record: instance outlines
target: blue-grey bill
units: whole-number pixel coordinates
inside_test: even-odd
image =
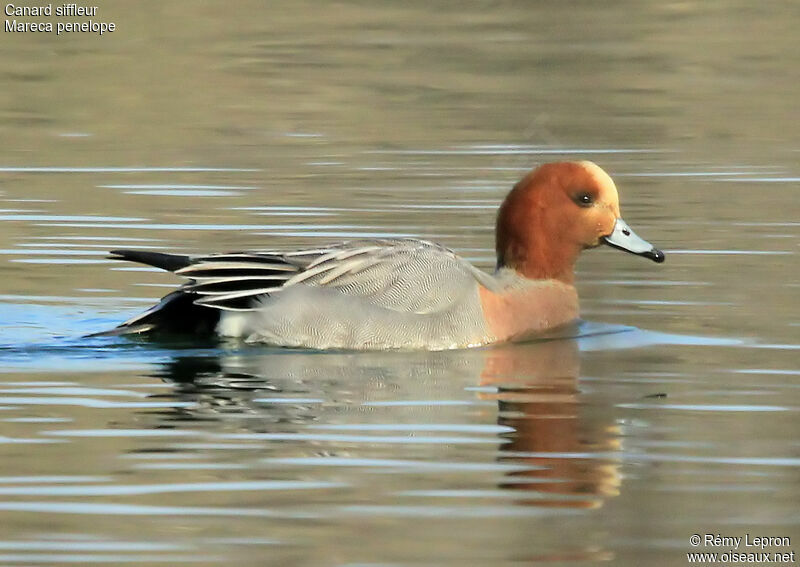
[[[605,243],[613,247],[638,255],[648,258],[658,263],[664,262],[665,256],[661,250],[655,248],[648,242],[636,235],[623,219],[618,218],[610,235],[603,237]]]

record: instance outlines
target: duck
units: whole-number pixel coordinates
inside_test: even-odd
[[[621,217],[617,187],[611,177],[592,161],[545,163],[526,174],[509,192],[498,209],[495,227],[496,268],[492,273],[479,269],[443,245],[417,238],[380,238],[358,239],[329,246],[288,250],[270,249],[191,256],[130,249],[110,251],[109,258],[135,262],[166,270],[186,280],[150,309],[99,335],[193,335],[285,347],[325,350],[442,350],[467,348],[525,340],[579,321],[579,303],[575,283],[575,264],[582,251],[605,245],[661,263],[666,259],[663,252],[638,236]]]

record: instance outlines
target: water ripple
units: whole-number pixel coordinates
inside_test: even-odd
[[[496,472],[510,472],[540,469],[545,468],[534,465],[515,463],[489,462],[485,463],[467,462],[452,462],[442,461],[438,462],[395,459],[383,459],[332,457],[287,457],[262,459],[263,463],[323,467],[355,467],[361,469],[376,469],[421,472],[463,472],[467,473]]]
[[[207,482],[137,485],[124,485],[120,484],[104,485],[77,485],[73,486],[31,485],[12,487],[0,486],[0,495],[27,496],[121,496],[144,495],[172,493],[254,491],[283,491],[324,489],[346,487],[346,483],[319,481],[294,481],[275,480],[271,481],[251,481]]]
[[[244,168],[214,167],[108,167],[104,166],[98,167],[37,167],[33,166],[25,167],[7,167],[0,166],[0,172],[21,173],[143,173],[166,172],[258,172],[262,169]]]
[[[123,402],[103,400],[93,398],[75,397],[26,397],[0,396],[0,403],[24,405],[55,405],[78,406],[89,408],[116,408],[120,409],[125,408],[131,409],[154,408],[189,408],[196,407],[197,404],[193,402],[185,402],[176,400],[172,401],[156,402],[151,401],[133,402]]]
[[[70,514],[112,516],[181,516],[186,517],[203,516],[248,517],[292,518],[315,519],[320,515],[308,512],[282,511],[254,508],[211,507],[189,506],[170,506],[136,505],[117,503],[89,503],[80,501],[70,502],[31,502],[22,501],[6,502],[0,501],[0,511],[31,512],[50,514]]]

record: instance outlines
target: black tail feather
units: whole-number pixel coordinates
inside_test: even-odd
[[[195,294],[177,290],[167,295],[154,307],[111,330],[88,336],[114,336],[132,334],[179,335],[212,336],[220,319],[220,310],[195,304],[194,301],[199,297]]]
[[[179,289],[161,298],[159,303],[143,313],[132,318],[113,329],[90,335],[90,337],[127,335],[131,334],[212,336],[220,319],[220,310],[195,304],[196,300],[202,296],[188,290]],[[190,265],[193,260],[188,256],[146,251],[121,249],[109,252],[109,258],[135,262],[174,272]]]
[[[191,264],[191,258],[188,256],[146,251],[132,250],[126,250],[114,250],[109,253],[109,258],[114,259],[126,260],[144,264],[168,271],[173,272]]]

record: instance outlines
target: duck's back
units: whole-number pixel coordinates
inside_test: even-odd
[[[223,311],[217,331],[224,336],[237,336],[252,341],[288,346],[316,348],[420,348],[447,349],[486,343],[488,339],[480,303],[477,279],[485,276],[451,251],[427,241],[407,239],[390,240],[358,240],[304,257],[303,264],[277,292],[256,296],[251,308],[246,311]],[[297,264],[301,254],[286,257]]]

